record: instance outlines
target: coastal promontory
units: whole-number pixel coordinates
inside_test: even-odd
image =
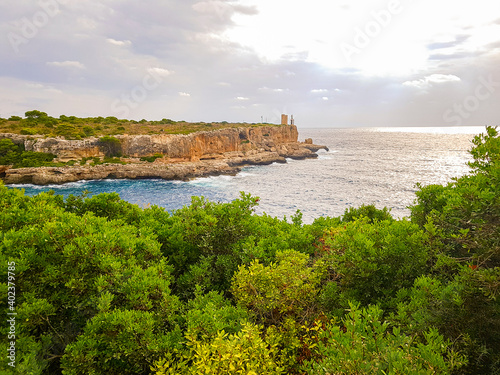
[[[184,180],[197,177],[225,174],[236,174],[244,165],[261,165],[286,162],[286,158],[301,159],[317,157],[316,151],[327,147],[315,145],[309,139],[304,142],[298,142],[298,131],[296,125],[247,124],[225,127],[223,123],[218,129],[212,130],[193,131],[187,134],[169,134],[161,130],[156,134],[131,134],[97,135],[67,139],[69,137],[33,134],[0,133],[0,142],[5,145],[0,150],[0,159],[4,165],[0,166],[0,178],[7,184],[16,184],[29,183],[42,185],[51,184],[58,184],[75,181],[111,178],[122,179],[155,178]],[[37,164],[32,166],[28,163],[9,164],[8,149],[7,144],[14,144],[27,156],[49,155],[53,158],[50,163]]]

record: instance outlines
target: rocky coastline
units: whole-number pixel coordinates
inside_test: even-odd
[[[58,167],[12,168],[8,166],[0,166],[0,177],[5,184],[35,184],[39,185],[58,184],[83,180],[110,179],[140,179],[159,178],[169,180],[188,180],[193,178],[217,175],[233,175],[239,172],[244,165],[265,165],[275,163],[286,163],[286,158],[300,159],[315,158],[319,149],[327,149],[326,146],[315,145],[310,138],[304,142],[298,142],[298,132],[296,126],[265,126],[263,127],[245,127],[193,133],[186,135],[166,135],[116,136],[120,143],[124,164],[77,165]],[[105,151],[99,145],[98,139],[70,140],[55,138],[30,137],[6,134],[1,134],[0,138],[9,138],[17,143],[24,142],[25,150],[52,153],[56,155],[58,161],[80,160],[84,157],[105,157]],[[141,161],[140,158],[159,154],[163,155],[152,162]]]

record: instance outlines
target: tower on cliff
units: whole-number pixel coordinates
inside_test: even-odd
[[[288,125],[288,115],[284,114],[282,114],[281,117],[281,125]]]

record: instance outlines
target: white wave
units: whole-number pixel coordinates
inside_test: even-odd
[[[161,182],[159,183],[168,184],[173,184],[178,185],[185,184],[188,182],[181,180],[162,180],[158,182]]]
[[[22,189],[45,190],[49,190],[47,189],[53,190],[69,188],[78,188],[83,186],[89,181],[83,180],[79,181],[60,184],[39,185],[31,184],[15,184],[7,185],[10,187]]]
[[[241,172],[239,173],[235,176],[233,177],[238,178],[245,178],[253,176],[256,176],[256,174],[248,172]]]
[[[8,187],[20,189],[27,189],[25,188],[33,189],[44,188],[44,186],[37,185],[31,184],[10,184],[6,186]]]
[[[102,179],[98,181],[100,181],[107,182],[105,183],[109,184],[113,183],[118,184],[124,181],[131,181],[134,179],[116,179],[108,178],[106,179]]]
[[[213,176],[196,178],[187,182],[188,183],[192,185],[198,186],[209,187],[216,187],[227,186],[230,182],[232,180],[236,177],[235,176],[221,175],[219,176]]]
[[[317,160],[330,160],[334,158],[332,156],[328,156],[323,154],[318,154]]]

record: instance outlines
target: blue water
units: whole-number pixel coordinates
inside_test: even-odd
[[[331,151],[319,151],[319,158],[300,161],[290,160],[286,164],[246,167],[237,176],[220,176],[196,179],[191,181],[137,180],[109,180],[83,181],[59,185],[40,186],[30,185],[10,185],[25,190],[26,194],[32,195],[44,191],[52,190],[66,197],[70,194],[80,194],[85,190],[90,191],[91,195],[103,192],[118,192],[123,199],[140,206],[159,205],[170,211],[189,204],[192,196],[203,196],[214,201],[228,202],[238,197],[240,190],[261,198],[257,212],[279,217],[292,216],[299,208],[303,214],[304,222],[309,223],[315,218],[321,216],[338,216],[343,214],[346,208],[363,204],[375,204],[378,208],[389,207],[394,217],[409,216],[408,206],[414,202],[417,181],[423,184],[444,184],[468,172],[466,162],[470,160],[469,152],[473,135],[485,130],[480,127],[468,128],[431,128],[303,129],[299,129],[300,139],[311,137],[315,143],[327,145]]]

